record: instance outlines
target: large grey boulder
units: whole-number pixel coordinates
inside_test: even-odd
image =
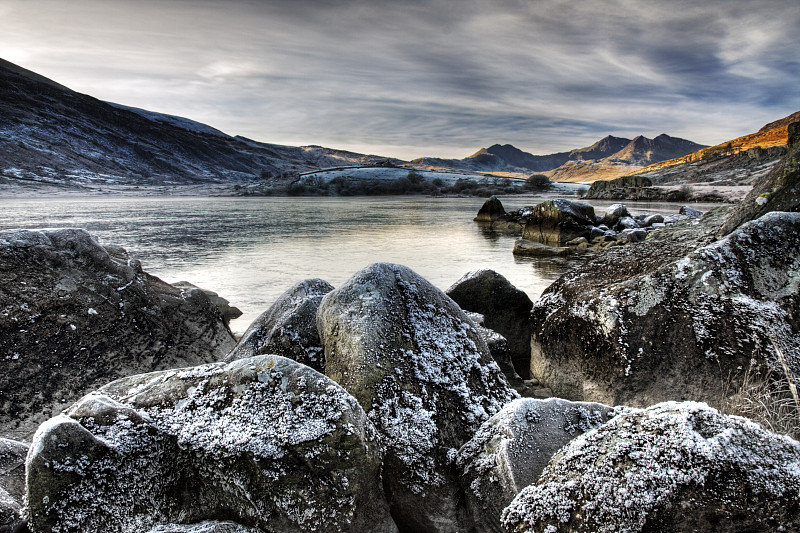
[[[283,533],[317,531],[394,533],[396,529],[390,517],[380,481],[381,453],[377,435],[358,403],[341,387],[309,367],[279,356],[262,356],[236,361],[127,377],[114,382],[81,399],[64,414],[47,421],[37,430],[27,462],[27,493],[32,531],[92,531],[140,533],[161,524],[196,523],[205,520],[234,520],[238,525]]]
[[[543,202],[532,208],[531,213],[523,230],[522,239],[537,242],[551,246],[562,246],[573,239],[590,235],[591,229],[596,223],[596,218],[594,209],[590,204],[563,199],[556,199]]]
[[[502,520],[508,531],[518,533],[537,531],[583,533],[649,532],[666,531],[677,533],[704,531],[746,532],[755,531],[800,531],[800,443],[787,437],[778,436],[743,418],[722,415],[704,404],[671,402],[619,415],[603,426],[579,436],[555,455],[536,483],[523,490],[503,513]]]
[[[246,527],[231,521],[212,521],[209,520],[193,524],[163,524],[155,526],[145,533],[262,533],[261,529]]]
[[[22,525],[23,521],[21,513],[25,488],[25,460],[29,447],[26,443],[0,438],[0,532],[14,531]]]
[[[402,532],[458,532],[458,484],[450,466],[456,452],[488,418],[517,396],[507,383],[475,326],[454,301],[407,267],[379,262],[367,267],[324,297],[318,313],[318,327],[325,351],[327,374],[355,396],[382,437],[385,449],[384,480],[394,519]]]
[[[445,291],[462,309],[484,315],[484,325],[505,337],[512,355],[515,371],[526,380],[529,374],[531,329],[530,320],[530,311],[533,304],[527,294],[513,286],[504,276],[492,270],[482,269],[477,271],[469,272]]]
[[[474,437],[459,450],[456,460],[467,505],[469,526],[475,531],[501,533],[505,531],[500,520],[501,513],[512,501],[522,489],[536,482],[545,467],[556,452],[574,438],[608,421],[617,412],[612,408],[598,403],[574,402],[558,399],[538,400],[525,398],[513,401],[482,425]]]
[[[561,397],[616,405],[623,404],[641,407],[668,400],[698,400],[719,406],[726,392],[735,393],[748,367],[764,375],[773,370],[784,375],[772,342],[786,355],[792,373],[800,375],[800,313],[800,213],[771,213],[744,225],[725,239],[691,250],[716,230],[715,224],[684,224],[671,233],[664,230],[625,254],[610,253],[563,276],[534,304],[531,373]],[[701,232],[683,242],[682,230]]]
[[[324,356],[316,324],[316,314],[323,296],[334,289],[329,283],[320,279],[309,279],[297,283],[282,294],[269,309],[260,315],[248,328],[233,351],[226,358],[227,362],[256,355],[267,354],[281,355],[307,365],[324,373]]]
[[[38,231],[13,230],[0,232],[0,351],[5,356],[0,377],[0,434],[20,440],[29,439],[38,425],[90,390],[121,376],[221,360],[236,344],[219,311],[201,290],[180,290],[142,271],[140,263],[117,246],[102,247],[87,231],[77,229]]]

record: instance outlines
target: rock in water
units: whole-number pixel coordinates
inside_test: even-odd
[[[590,204],[563,199],[556,199],[543,202],[533,208],[522,234],[523,239],[553,246],[562,246],[575,238],[588,235],[596,222],[594,209]]]
[[[262,354],[272,354],[281,355],[307,365],[320,372],[324,372],[324,361],[320,338],[317,331],[316,316],[322,297],[334,288],[322,279],[310,279],[299,282],[282,294],[270,308],[259,316],[248,328],[234,350],[227,356],[226,362]]]
[[[505,210],[501,202],[496,196],[492,196],[483,204],[474,220],[477,222],[493,222],[505,214]]]
[[[401,531],[425,533],[458,531],[458,484],[452,472],[451,462],[458,448],[468,440],[482,423],[517,395],[508,385],[475,326],[458,306],[438,289],[406,267],[379,262],[366,268],[323,298],[318,314],[318,327],[325,351],[326,373],[356,397],[383,438],[385,453],[384,479],[394,519]]]
[[[774,340],[786,355],[800,352],[800,213],[771,213],[744,225],[725,239],[700,247],[682,257],[669,256],[674,249],[681,250],[680,234],[672,233],[672,241],[649,239],[624,257],[610,254],[562,277],[534,304],[531,373],[562,398],[641,407],[668,400],[697,400],[718,405],[726,389],[733,393],[753,360],[757,371],[775,370],[783,374],[772,344]],[[792,354],[787,361],[794,375],[800,375],[800,360]]]
[[[124,249],[115,246],[103,247],[86,231],[77,228],[40,231],[0,231],[0,353],[5,354],[0,378],[0,434],[18,439],[29,439],[38,425],[90,390],[121,376],[220,360],[236,343],[220,314],[202,291],[182,291],[142,271],[139,262],[129,258]]]
[[[536,482],[539,476],[554,454],[575,437],[606,422],[617,410],[598,403],[572,402],[559,399],[538,400],[532,399],[520,399],[512,402],[482,425],[474,437],[459,450],[456,460],[472,526],[475,531],[505,533],[500,520],[501,513],[512,501],[522,489]]]
[[[492,270],[484,269],[468,273],[450,287],[446,292],[462,309],[483,315],[485,326],[505,337],[508,342],[516,372],[526,380],[529,374],[531,325],[530,327],[530,311],[533,305],[527,294],[513,286],[504,276]]]
[[[18,531],[23,521],[21,513],[25,488],[25,460],[29,447],[26,443],[0,438],[0,532]]]
[[[671,402],[619,415],[599,428],[580,435],[555,455],[536,484],[525,488],[503,513],[502,520],[508,531],[524,533],[537,531],[587,533],[645,532],[668,531],[678,533],[702,531],[800,531],[800,443],[789,438],[776,435],[743,418],[722,415],[704,404]]]
[[[306,366],[279,356],[262,356],[234,361],[122,378],[83,398],[65,413],[42,424],[35,436],[27,463],[27,489],[31,527],[35,531],[138,533],[162,524],[193,523],[208,520],[233,520],[239,525],[283,533],[317,531],[393,533],[397,531],[390,517],[380,481],[381,453],[376,434],[359,404],[336,383]]]

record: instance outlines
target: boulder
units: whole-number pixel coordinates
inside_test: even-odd
[[[800,211],[800,122],[795,122],[788,125],[788,151],[778,163],[772,168],[766,176],[755,184],[743,201],[738,204],[719,231],[719,236],[725,236],[747,221],[756,219],[767,213],[777,211],[788,211],[795,212]]]
[[[0,532],[18,531],[24,522],[21,516],[22,506],[25,489],[25,460],[29,447],[26,443],[0,438]]]
[[[590,236],[591,228],[596,224],[594,209],[590,204],[563,199],[555,199],[543,202],[534,207],[528,219],[522,234],[523,239],[553,246],[562,246],[569,241],[577,237]]]
[[[536,531],[585,533],[643,532],[668,531],[678,533],[702,531],[800,531],[800,443],[787,437],[778,436],[743,418],[722,415],[704,404],[671,402],[622,414],[603,425],[576,438],[555,455],[536,483],[524,489],[503,512],[502,520],[507,530],[519,533]]]
[[[515,371],[524,379],[528,378],[530,362],[530,313],[532,302],[526,293],[516,288],[503,275],[491,270],[484,269],[467,273],[445,291],[462,309],[483,315],[486,327],[499,333],[507,340]]]
[[[172,284],[175,287],[184,291],[189,290],[200,290],[208,297],[210,302],[219,310],[226,324],[229,324],[231,320],[238,318],[243,314],[241,310],[234,306],[231,306],[229,300],[222,297],[217,293],[213,291],[201,288],[187,281],[183,281]]]
[[[484,326],[484,315],[467,311],[464,313],[472,320],[481,336],[486,343],[493,360],[497,363],[510,385],[520,393],[520,388],[524,388],[524,383],[521,377],[517,373],[514,368],[508,342],[504,336],[493,330]]]
[[[261,529],[247,527],[228,521],[212,521],[209,520],[198,523],[192,524],[165,524],[156,526],[145,533],[262,533]]]
[[[573,255],[580,251],[578,248],[565,246],[552,246],[545,244],[524,239],[517,239],[514,244],[513,253],[514,255],[530,257],[565,257]]]
[[[743,369],[784,374],[772,343],[788,355],[800,352],[800,213],[771,213],[745,225],[726,238],[697,248],[698,244],[712,239],[725,215],[721,211],[699,224],[686,223],[651,234],[647,241],[621,253],[611,251],[563,276],[548,288],[532,309],[532,348],[531,375],[563,398],[642,407],[666,400],[700,400],[719,406],[726,390],[732,395],[743,381]],[[794,375],[800,375],[800,359],[792,355],[788,363]]]
[[[692,207],[687,205],[683,205],[679,210],[679,214],[684,215],[690,218],[700,218],[703,214],[702,212]]]
[[[382,437],[385,449],[384,478],[393,518],[401,531],[426,533],[459,531],[458,484],[450,465],[456,452],[488,418],[517,396],[509,386],[475,325],[452,299],[408,268],[386,263],[369,265],[323,298],[317,316],[319,333],[325,350],[326,373],[357,399]]]
[[[475,222],[493,222],[498,219],[503,215],[505,215],[505,210],[501,202],[496,196],[492,196],[483,204],[474,220]]]
[[[610,407],[595,403],[574,402],[558,399],[539,400],[533,399],[520,399],[512,402],[482,425],[474,437],[459,450],[456,460],[467,505],[470,527],[475,531],[504,533],[500,520],[501,512],[517,495],[522,489],[536,482],[542,471],[556,452],[577,436],[606,422],[617,412]]]
[[[592,183],[584,198],[591,199],[619,199],[639,197],[645,195],[643,189],[651,189],[653,184],[651,180],[647,177],[633,175],[635,176],[625,176],[612,180],[598,180]]]
[[[281,295],[270,308],[259,316],[248,328],[233,351],[224,360],[229,361],[265,354],[281,355],[309,366],[320,372],[324,372],[324,360],[321,343],[316,324],[316,314],[323,296],[334,289],[329,283],[320,279],[307,279],[296,284]]]
[[[660,214],[653,214],[645,217],[642,222],[642,226],[650,227],[654,224],[659,224],[664,223],[664,217]]]
[[[38,425],[93,388],[125,375],[219,360],[234,347],[235,342],[221,315],[203,292],[198,290],[182,291],[142,271],[140,263],[117,246],[104,247],[84,229],[60,229],[39,231],[12,230],[0,232],[0,352],[4,354],[4,369],[0,377],[0,434],[21,440],[30,438]]]
[[[631,216],[627,208],[624,204],[612,204],[607,208],[602,220],[605,225],[609,227],[614,227],[622,218]]]
[[[161,524],[196,523],[205,520],[232,520],[243,526],[284,533],[318,531],[396,533],[383,494],[380,477],[382,457],[377,435],[360,406],[344,389],[311,368],[280,356],[260,356],[231,362],[132,376],[112,382],[73,405],[68,411],[44,423],[35,434],[26,467],[29,522],[33,531],[99,531],[120,533],[145,531]]]

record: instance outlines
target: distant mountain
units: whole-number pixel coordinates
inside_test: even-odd
[[[598,179],[611,179],[630,172],[648,164],[686,154],[697,150],[704,146],[694,142],[661,134],[654,139],[638,136],[634,140],[611,136],[606,136],[590,146],[547,155],[533,155],[508,144],[502,145],[496,144],[480,150],[465,159],[422,158],[414,160],[413,164],[478,171],[503,172],[544,172],[557,181],[580,181]]]
[[[290,173],[327,167],[382,162],[385,158],[314,147],[293,147],[261,143],[240,137],[233,137],[211,127],[188,119],[104,102],[90,96],[78,93],[42,76],[0,59],[0,183],[50,184],[76,186],[95,184],[154,185],[219,183],[246,183],[259,179],[268,187],[285,185]]]

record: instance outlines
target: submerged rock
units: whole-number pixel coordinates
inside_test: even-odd
[[[395,533],[380,482],[381,452],[375,431],[360,406],[344,389],[309,367],[279,356],[263,356],[234,361],[122,378],[83,398],[65,413],[44,423],[36,433],[27,463],[27,490],[32,530],[71,532],[93,531],[138,533],[162,524],[199,522],[205,520],[234,520],[239,525],[284,533],[315,531]]]
[[[682,228],[646,242],[623,255],[610,253],[567,274],[553,284],[533,306],[533,322],[531,374],[563,398],[642,406],[668,400],[697,400],[719,405],[727,389],[733,395],[743,379],[743,369],[783,371],[774,352],[773,341],[787,355],[800,354],[800,213],[772,213],[747,224],[723,240],[694,249],[702,240],[713,239],[715,224],[685,225],[684,229],[702,234],[683,241]],[[787,362],[794,375],[800,375],[800,360],[790,355]]]
[[[596,403],[574,402],[558,399],[541,400],[529,399],[514,400],[482,425],[474,437],[459,450],[456,461],[461,477],[462,488],[465,494],[470,526],[474,531],[501,533],[505,531],[500,520],[501,513],[512,501],[522,489],[536,482],[542,471],[556,452],[577,436],[606,422],[616,411],[610,407]]]
[[[323,296],[334,289],[329,283],[320,279],[308,279],[298,283],[283,293],[269,309],[263,313],[250,325],[233,351],[226,358],[226,362],[262,354],[274,354],[284,356],[309,366],[320,372],[324,372],[324,356],[316,324],[316,314]]]
[[[768,432],[746,419],[722,415],[705,404],[690,403],[667,403],[619,415],[604,425],[576,438],[555,455],[536,483],[524,489],[503,513],[502,520],[508,531],[521,533],[546,531],[550,532],[599,533],[668,531],[677,533],[703,531],[796,531],[800,529],[800,442]]]
[[[528,376],[530,360],[530,311],[533,304],[527,294],[513,286],[504,276],[491,270],[484,269],[468,273],[445,291],[462,309],[483,315],[485,326],[506,338],[509,347],[516,372],[526,380]]]
[[[12,230],[0,232],[0,353],[4,354],[4,370],[0,375],[0,434],[18,439],[29,439],[38,425],[90,390],[121,376],[218,360],[233,348],[235,342],[221,315],[202,291],[178,289],[142,271],[140,263],[117,246],[104,247],[84,229],[62,229],[39,231]]]
[[[451,468],[451,461],[458,448],[468,440],[483,422],[517,396],[506,381],[474,324],[448,296],[406,267],[379,262],[366,268],[324,297],[318,313],[318,327],[325,350],[326,373],[356,397],[381,435],[385,449],[384,480],[394,519],[401,531],[426,533],[459,531],[458,484]]]

